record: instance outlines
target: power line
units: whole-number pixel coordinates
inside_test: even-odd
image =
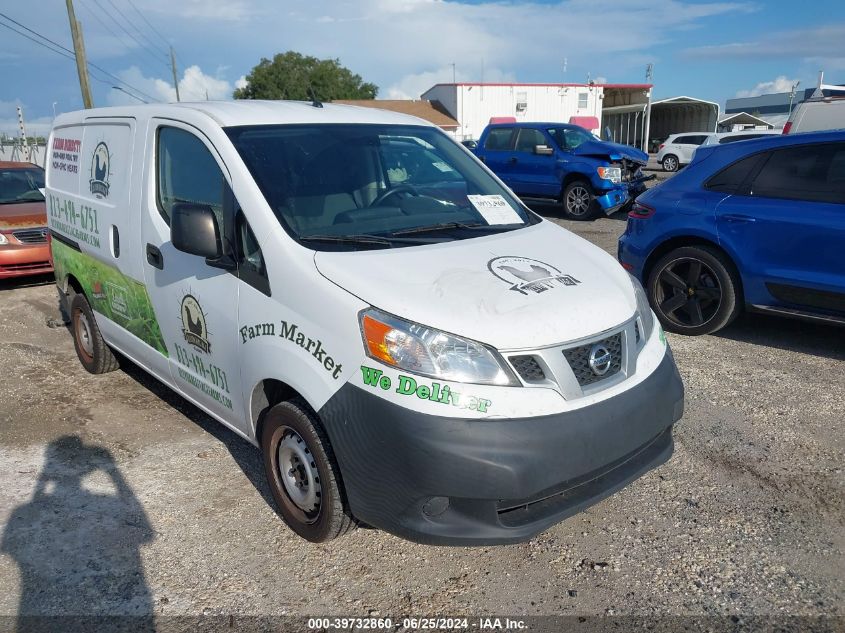
[[[162,41],[165,45],[170,46],[170,42],[166,40],[162,34],[152,25],[131,0],[126,0],[129,4],[142,19],[150,28]]]
[[[107,17],[125,33],[145,52],[158,63],[163,63],[163,61],[157,56],[155,52],[151,51],[149,47],[142,42],[118,20],[101,4],[99,0],[93,0],[93,1]]]
[[[148,36],[139,29],[135,21],[130,20],[116,4],[111,0],[107,0],[108,2],[128,24],[132,26],[136,32],[148,42],[152,47],[152,49],[158,52],[162,52],[158,49],[158,45],[153,42]],[[167,53],[165,51],[164,56],[167,57]]]
[[[75,55],[73,51],[22,24],[0,11],[0,16],[47,42],[60,50],[56,50],[34,39],[4,23],[0,22],[0,24],[21,35],[49,49],[60,54],[66,53],[70,58],[75,59]],[[88,62],[89,69],[94,69],[153,101],[160,101],[128,83],[97,65],[91,62]]]

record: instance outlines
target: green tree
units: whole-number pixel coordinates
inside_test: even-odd
[[[362,78],[341,65],[339,59],[331,59],[321,60],[292,51],[275,55],[272,61],[263,57],[246,78],[248,83],[245,87],[236,89],[232,95],[236,99],[308,100],[314,97],[322,101],[341,99],[374,99],[378,90],[377,85],[363,82]]]

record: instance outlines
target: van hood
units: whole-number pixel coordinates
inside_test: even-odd
[[[630,146],[616,143],[595,140],[597,141],[586,141],[573,150],[573,154],[582,155],[608,157],[612,160],[628,159],[643,164],[647,164],[648,156],[645,152]]]
[[[637,307],[630,277],[612,257],[599,248],[549,221],[544,221],[536,225],[505,233],[432,245],[360,252],[316,252],[315,265],[323,276],[364,301],[384,311],[419,323],[482,342],[501,350],[510,350],[542,347],[580,339],[612,328],[631,318]]]

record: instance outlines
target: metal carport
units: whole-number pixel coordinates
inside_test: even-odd
[[[719,107],[717,103],[686,96],[680,96],[653,101],[651,105],[650,126],[650,138],[663,140],[673,133],[699,132],[710,133],[716,131],[719,117]]]

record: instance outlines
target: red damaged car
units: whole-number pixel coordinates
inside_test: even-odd
[[[39,274],[52,272],[49,253],[46,208],[43,192],[44,184],[44,170],[39,166],[28,163],[0,161],[0,280],[13,277]]]

